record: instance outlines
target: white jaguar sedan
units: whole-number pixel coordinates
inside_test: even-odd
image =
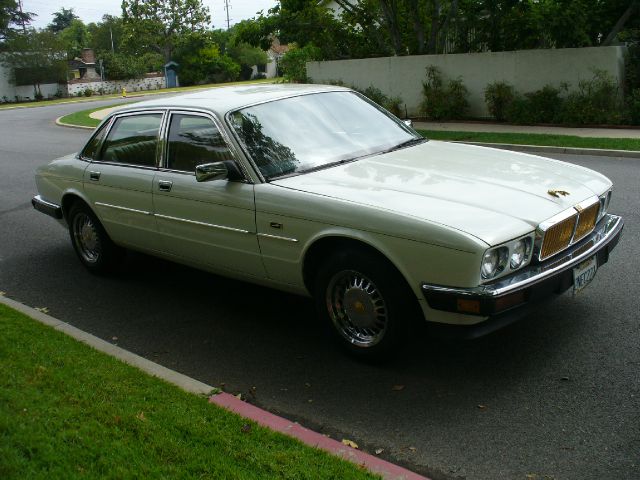
[[[110,269],[129,248],[224,275],[316,298],[318,311],[338,341],[352,353],[370,358],[386,355],[403,343],[413,318],[422,318],[438,330],[469,337],[484,334],[519,318],[537,302],[570,289],[576,292],[584,288],[608,259],[624,228],[622,218],[608,213],[612,183],[603,175],[579,166],[530,155],[427,140],[402,121],[348,88],[312,85],[265,85],[222,88],[138,103],[116,111],[102,122],[80,153],[69,155],[38,169],[36,177],[39,194],[33,200],[34,207],[66,224],[80,261],[93,273]]]

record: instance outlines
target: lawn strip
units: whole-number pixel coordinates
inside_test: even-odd
[[[209,404],[206,398],[190,394],[82,344],[7,307],[0,305],[0,387],[0,478],[158,478],[177,477],[238,478],[377,478],[358,467],[261,427]]]
[[[423,135],[431,139],[436,140],[488,143],[498,143],[522,145],[552,146],[561,147],[640,151],[640,139],[630,138],[598,138],[563,135],[541,134],[513,133],[478,132],[443,131],[425,130],[417,130]]]
[[[60,123],[68,125],[93,127],[94,129],[101,121],[101,120],[90,117],[91,113],[116,106],[125,106],[131,104],[115,104],[113,105],[101,106],[72,113],[64,116],[59,119]]]

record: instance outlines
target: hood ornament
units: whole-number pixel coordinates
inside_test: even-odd
[[[548,194],[553,197],[558,198],[561,196],[566,196],[570,195],[570,193],[566,191],[562,190],[548,190]]]

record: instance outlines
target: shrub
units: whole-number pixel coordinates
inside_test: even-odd
[[[377,88],[371,85],[364,90],[362,90],[352,86],[350,88],[357,91],[395,115],[399,117],[403,115],[402,106],[403,100],[399,97],[390,97]],[[329,84],[333,84],[342,86],[343,85],[342,81],[335,81]]]
[[[265,73],[259,72],[257,72],[251,77],[253,81],[254,80],[261,79],[265,79],[267,78]]]
[[[629,115],[629,119],[633,125],[640,125],[640,88],[637,89],[635,89],[629,94],[627,96],[626,102]]]
[[[93,94],[94,93],[92,89],[88,88],[86,88],[83,92],[84,96],[87,97],[91,97]]]
[[[34,95],[34,99],[37,101],[39,101],[43,100],[44,96],[43,95],[40,91],[36,91]]]
[[[506,120],[506,113],[509,108],[516,97],[515,91],[512,85],[506,82],[502,81],[500,82],[494,82],[486,86],[484,93],[485,102],[489,112],[496,120],[501,121]]]
[[[562,92],[568,89],[568,85],[564,84],[558,89],[550,85],[545,85],[542,89],[522,95],[516,95],[506,110],[506,120],[511,123],[520,124],[553,123],[558,123],[565,100],[562,96]]]
[[[423,101],[421,107],[425,114],[426,118],[433,120],[458,119],[463,118],[468,108],[468,103],[467,99],[468,91],[464,85],[460,77],[449,81],[447,85],[444,84],[440,70],[434,66],[427,67],[426,82],[423,82]]]
[[[306,63],[310,61],[319,60],[321,57],[321,50],[312,44],[309,44],[301,48],[295,44],[290,44],[290,49],[282,58],[279,63],[285,81],[295,83],[304,83],[308,81],[306,69]]]
[[[575,125],[580,124],[617,124],[622,122],[624,118],[620,93],[617,85],[608,73],[600,70],[596,70],[592,79],[580,81],[578,85],[578,90],[569,94],[559,115],[559,120],[563,123]]]

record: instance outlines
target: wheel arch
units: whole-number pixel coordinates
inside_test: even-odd
[[[302,272],[304,284],[309,293],[313,295],[315,288],[315,277],[322,260],[335,251],[347,248],[353,248],[363,250],[377,257],[394,269],[403,280],[409,291],[413,292],[405,274],[402,270],[389,256],[384,253],[382,248],[374,243],[361,238],[355,238],[344,234],[332,233],[316,239],[308,246],[303,255]]]
[[[68,222],[68,214],[73,205],[74,204],[79,201],[83,203],[97,216],[96,212],[91,206],[90,202],[87,200],[81,192],[74,190],[69,190],[63,194],[61,201],[61,205],[64,219]]]

